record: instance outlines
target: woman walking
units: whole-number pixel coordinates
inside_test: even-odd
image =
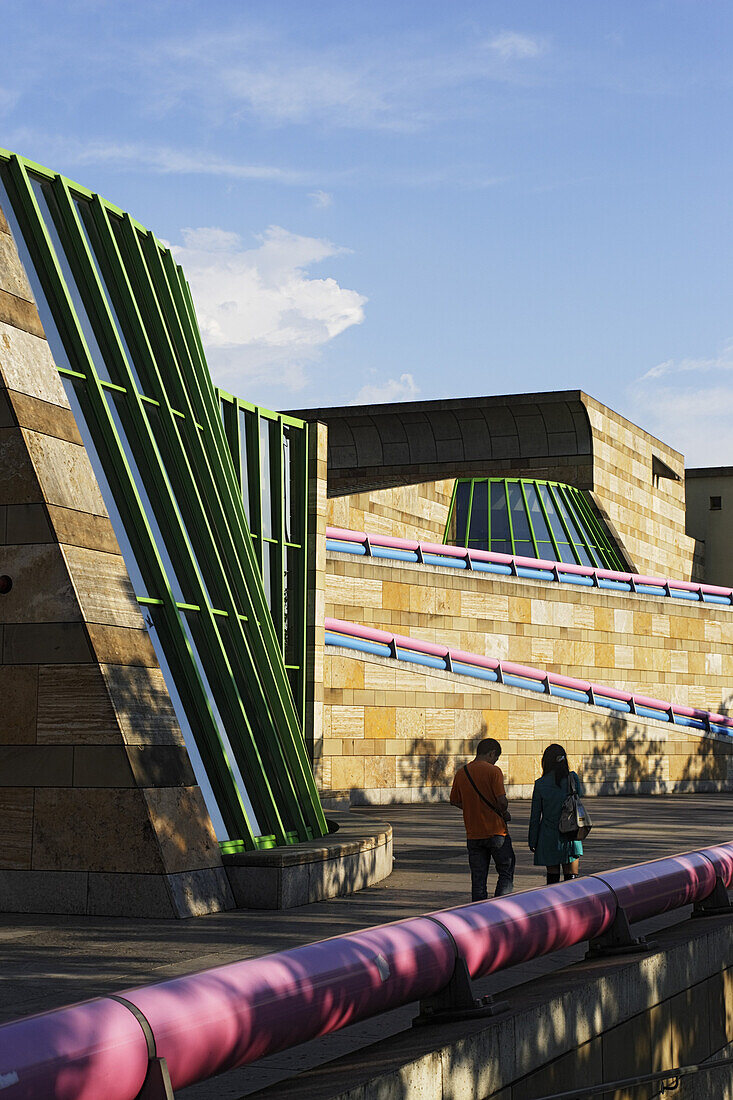
[[[582,795],[582,786],[576,772],[571,772],[565,751],[560,745],[550,744],[542,755],[542,776],[534,783],[528,836],[529,848],[534,854],[534,865],[546,867],[547,884],[559,883],[561,866],[565,880],[578,877],[579,858],[583,853],[582,841],[565,839],[559,832],[559,823],[563,804],[570,791],[570,775],[573,779],[577,792]]]

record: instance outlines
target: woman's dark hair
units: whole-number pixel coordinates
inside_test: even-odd
[[[557,744],[551,744],[545,750],[542,757],[542,768],[543,776],[548,774],[554,772],[556,786],[560,786],[561,780],[569,775],[570,768],[564,748]]]

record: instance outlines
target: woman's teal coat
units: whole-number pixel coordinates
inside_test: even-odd
[[[550,773],[536,780],[533,791],[528,840],[530,849],[534,849],[534,864],[540,866],[555,866],[570,863],[583,854],[583,847],[581,841],[570,841],[561,838],[558,826],[563,803],[569,792],[568,778],[562,778],[560,786],[556,785],[554,773]],[[582,785],[576,773],[572,772],[578,794],[583,795]]]

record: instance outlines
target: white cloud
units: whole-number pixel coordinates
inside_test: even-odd
[[[506,29],[486,39],[464,37],[455,44],[430,44],[418,33],[381,42],[377,51],[371,41],[345,39],[339,44],[316,48],[274,33],[254,34],[248,29],[170,38],[138,52],[134,65],[145,94],[144,111],[159,115],[183,108],[204,115],[217,130],[225,116],[229,125],[251,118],[275,126],[313,124],[326,127],[411,132],[422,129],[438,119],[452,118],[477,108],[474,99],[484,85],[528,80],[529,67],[512,64],[539,58],[547,52],[545,40]]]
[[[308,197],[312,199],[314,205],[318,208],[325,208],[330,207],[333,203],[333,196],[331,193],[321,190],[317,190],[310,193]]]
[[[334,278],[313,278],[307,271],[314,264],[347,252],[326,240],[295,235],[278,226],[271,226],[259,239],[257,247],[245,249],[238,234],[214,227],[183,230],[184,244],[171,246],[175,258],[182,266],[191,288],[212,374],[220,385],[241,393],[255,382],[295,390],[305,385],[305,365],[318,357],[321,348],[350,326],[363,322],[366,298],[355,291],[342,288]]]
[[[657,389],[652,395],[646,393],[638,394],[633,400],[634,413],[631,418],[676,449],[684,454],[686,467],[733,465],[733,448],[731,444],[731,425],[733,421],[733,388],[713,387],[703,390],[686,391],[670,388]]]
[[[733,461],[733,386],[730,375],[733,365],[733,340],[728,340],[717,356],[706,358],[686,358],[661,362],[647,371],[630,386],[627,392],[629,417],[685,455],[686,466],[731,465]]]
[[[726,341],[718,355],[710,358],[684,358],[680,360],[669,359],[660,363],[653,367],[642,376],[643,379],[650,379],[659,378],[667,375],[694,372],[709,372],[719,370],[733,370],[733,338]]]
[[[504,60],[522,60],[537,57],[545,51],[544,43],[536,38],[516,32],[505,31],[496,35],[485,44]]]
[[[309,182],[309,174],[299,170],[290,170],[274,166],[238,163],[198,150],[179,150],[166,146],[156,146],[136,143],[94,142],[80,143],[66,140],[60,145],[59,155],[78,165],[111,163],[117,168],[135,168],[168,175],[202,175],[219,176],[243,180],[268,181],[292,184],[301,184]]]
[[[411,373],[402,373],[398,379],[390,379],[382,384],[363,386],[351,403],[354,405],[375,403],[373,404],[412,400],[420,391]]]

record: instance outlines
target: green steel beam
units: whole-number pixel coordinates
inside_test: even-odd
[[[192,656],[169,583],[139,496],[138,491],[68,290],[24,164],[14,157],[8,164],[7,184],[15,212],[26,240],[32,243],[35,266],[56,325],[66,348],[70,349],[77,364],[83,365],[86,384],[77,390],[85,420],[97,428],[93,433],[97,449],[136,558],[150,591],[157,592],[161,603],[161,632],[171,655],[183,669],[193,664]],[[218,732],[202,682],[193,665],[194,676],[176,676],[176,687],[193,720],[197,721],[209,732],[210,743],[199,748],[227,829],[255,844],[222,744],[213,749]]]
[[[249,795],[258,816],[280,844],[327,832],[284,663],[284,570],[288,557],[284,532],[282,435],[285,422],[305,432],[302,422],[272,414],[280,444],[271,455],[270,485],[275,491],[276,548],[273,587],[280,606],[279,623],[272,622],[245,516],[240,478],[232,460],[233,432],[207,370],[188,285],[168,250],[128,215],[60,176],[0,151],[0,161],[7,160],[12,202],[37,267],[61,340],[74,368],[72,373],[107,478],[150,596],[140,597],[154,607],[167,660],[183,703],[199,726],[199,749],[229,834],[238,832],[247,846],[258,844],[249,827],[179,612],[198,609],[191,626],[200,636],[196,643],[241,772],[253,778]],[[116,409],[136,462],[144,465],[146,490],[176,573],[185,580],[193,599],[189,604],[174,599],[105,391],[115,395]],[[41,178],[48,210],[111,381],[99,377],[28,175],[29,167]],[[299,629],[303,631],[298,672],[303,687],[305,635],[305,515],[298,520],[302,532],[291,592],[299,593]],[[121,326],[145,392],[141,394],[116,327]],[[303,511],[307,510],[307,447],[302,448]],[[291,435],[291,464],[296,461],[295,431]],[[258,506],[261,510],[260,471],[257,467]],[[83,221],[76,202],[85,203]],[[94,236],[91,249],[84,228]],[[113,317],[104,289],[115,307]]]

